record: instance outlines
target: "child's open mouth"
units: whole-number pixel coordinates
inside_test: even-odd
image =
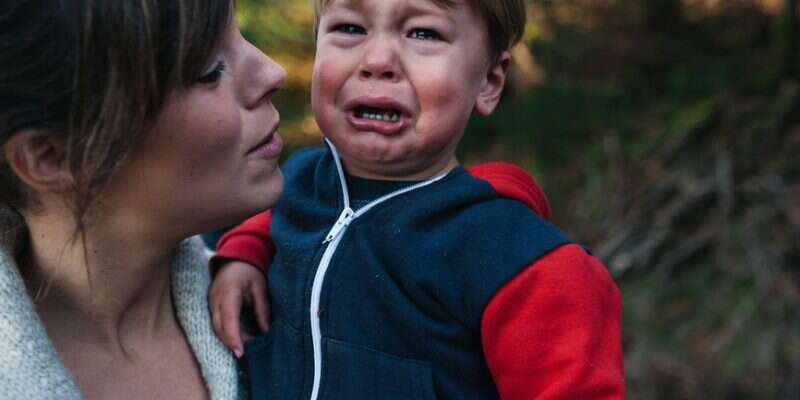
[[[399,121],[401,114],[399,110],[394,109],[372,108],[374,107],[359,106],[354,111],[355,118],[378,121],[395,122]]]
[[[359,131],[372,132],[388,136],[398,135],[403,132],[408,119],[406,114],[399,108],[390,104],[381,105],[372,104],[368,106],[360,103],[352,108],[347,117],[350,124]]]

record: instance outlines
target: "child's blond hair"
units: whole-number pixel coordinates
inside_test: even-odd
[[[518,43],[523,35],[526,23],[526,9],[524,0],[462,0],[468,5],[472,7],[484,21],[487,28],[488,43],[491,57],[495,59],[502,53]],[[317,22],[321,12],[333,0],[313,0]],[[439,6],[449,8],[454,7],[459,0],[429,0]],[[360,0],[348,0],[352,2],[357,2]]]

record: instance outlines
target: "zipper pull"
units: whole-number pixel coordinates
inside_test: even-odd
[[[342,212],[324,240],[322,244],[327,244],[336,238],[350,223],[353,220],[354,212],[350,207],[346,207]]]

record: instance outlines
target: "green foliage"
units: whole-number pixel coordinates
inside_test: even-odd
[[[313,49],[313,12],[310,1],[284,0],[274,0],[267,2],[260,0],[236,0],[237,19],[244,36],[269,53],[276,52],[300,53],[306,58]]]
[[[613,87],[587,89],[566,81],[547,83],[532,89],[522,98],[502,104],[494,114],[487,118],[476,118],[471,121],[461,147],[465,156],[478,152],[497,143],[501,143],[510,149],[508,156],[515,158],[523,158],[527,155],[532,155],[538,166],[546,170],[564,165],[577,151],[586,150],[575,147],[582,147],[579,143],[588,143],[594,132],[622,127],[625,120],[618,115],[620,109],[619,104],[625,101],[624,96]]]

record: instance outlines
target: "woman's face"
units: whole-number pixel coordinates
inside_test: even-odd
[[[277,163],[283,142],[277,133],[280,116],[271,101],[272,94],[285,82],[286,74],[282,68],[242,37],[237,27],[231,22],[202,75],[190,88],[177,90],[168,100],[154,126],[115,176],[100,201],[103,208],[125,218],[125,225],[147,224],[149,220],[164,229],[163,235],[189,235],[228,226],[273,205],[281,195],[283,179]],[[104,213],[103,221],[110,216]]]

